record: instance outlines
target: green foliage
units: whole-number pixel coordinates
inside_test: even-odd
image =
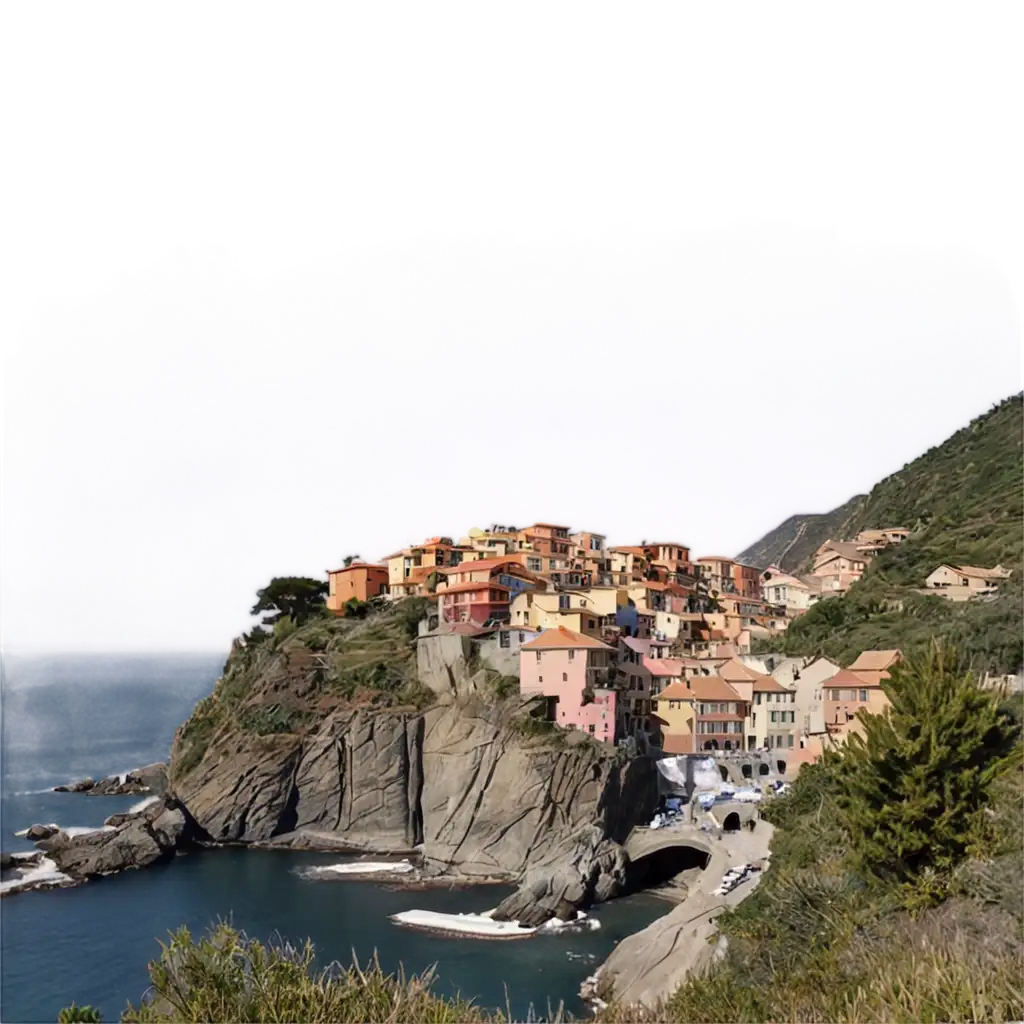
[[[120,1018],[124,1022],[181,1022],[185,1024],[216,1024],[232,1022],[309,1022],[313,1024],[347,1024],[351,1022],[437,1022],[475,1022],[489,1019],[472,1003],[459,998],[445,999],[431,994],[434,977],[432,971],[419,976],[387,975],[375,959],[366,967],[355,962],[347,970],[335,964],[318,971],[311,942],[297,948],[283,942],[265,945],[221,922],[197,943],[185,927],[171,935],[168,945],[161,944],[161,956],[149,965],[152,989],[145,1002],[127,1008]]]
[[[987,802],[991,785],[1017,755],[1020,726],[1001,710],[996,695],[978,688],[971,676],[961,671],[954,651],[936,644],[927,655],[911,657],[895,668],[883,687],[892,704],[882,715],[863,715],[864,736],[851,735],[837,767],[837,803],[842,810],[857,868],[870,874],[903,882],[920,881],[926,868],[946,875],[965,855]]]
[[[299,626],[312,616],[324,613],[328,586],[326,582],[304,577],[278,577],[272,579],[268,585],[257,592],[257,600],[249,614],[256,615],[265,612],[262,625],[272,625],[287,616]]]
[[[57,1018],[58,1024],[101,1024],[102,1018],[98,1010],[90,1005],[80,1006],[72,1002],[71,1005],[60,1010]]]
[[[426,616],[431,605],[430,601],[421,597],[409,597],[397,603],[397,613],[405,629],[408,638],[413,638],[417,636],[420,621]]]
[[[362,556],[358,554],[351,554],[345,556],[343,560],[343,567],[347,568],[355,562],[361,561]]]
[[[191,715],[179,732],[176,743],[178,754],[175,765],[177,771],[182,775],[187,774],[199,764],[205,754],[211,740],[222,720],[222,706],[215,695],[211,695],[198,702]]]
[[[296,732],[308,719],[308,714],[296,708],[287,708],[278,703],[267,706],[246,709],[240,717],[239,725],[245,731],[261,735]]]
[[[297,630],[298,626],[297,622],[289,615],[283,615],[274,622],[272,637],[275,645],[279,644],[289,637]]]
[[[348,600],[343,607],[346,616],[353,618],[365,618],[369,611],[369,604],[354,597]]]

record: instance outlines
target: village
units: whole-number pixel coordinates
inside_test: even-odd
[[[526,528],[499,525],[469,531],[465,538],[434,537],[369,564],[352,555],[341,568],[328,571],[328,610],[337,615],[356,614],[363,606],[418,596],[432,602],[416,640],[420,675],[443,671],[456,655],[472,655],[492,671],[517,679],[520,693],[544,698],[548,720],[567,730],[579,730],[606,744],[635,744],[639,751],[668,755],[769,750],[794,764],[811,762],[861,728],[858,711],[879,712],[889,703],[881,684],[902,655],[899,650],[864,651],[847,667],[823,657],[810,659],[751,652],[755,642],[776,637],[817,602],[845,593],[882,549],[905,542],[911,531],[901,526],[864,530],[850,541],[827,541],[815,552],[810,573],[795,576],[774,565],[761,568],[720,556],[693,557],[684,543],[642,541],[639,545],[608,547],[605,535],[537,522]],[[952,600],[989,599],[1009,573],[1001,568],[940,565],[928,576],[922,592]]]

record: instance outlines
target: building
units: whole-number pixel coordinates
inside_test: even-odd
[[[688,680],[695,704],[694,733],[695,750],[741,750],[744,746],[744,724],[749,714],[749,703],[720,675],[697,675]],[[661,705],[659,697],[659,715]]]
[[[849,670],[857,675],[868,684],[878,684],[889,678],[890,671],[902,658],[901,650],[871,650],[862,652],[854,662],[849,666]]]
[[[815,555],[811,574],[821,580],[823,593],[844,593],[855,582],[860,579],[871,559],[870,555],[863,552],[853,542],[838,542],[828,541],[818,549]]]
[[[780,573],[774,575],[762,585],[761,590],[763,600],[772,604],[784,606],[788,617],[793,618],[807,610],[811,602],[811,588],[799,578],[788,574]]]
[[[661,749],[668,754],[695,753],[696,733],[696,708],[694,695],[689,685],[683,680],[677,679],[662,689],[656,702],[657,706],[656,715],[661,734]]]
[[[701,579],[712,596],[719,594],[736,592],[737,588],[734,577],[735,561],[719,556],[708,556],[697,559],[697,568]]]
[[[756,600],[761,596],[760,581],[761,569],[736,562],[733,566],[733,579],[735,591],[742,596]]]
[[[1012,573],[998,565],[991,569],[972,566],[956,566],[944,564],[934,570],[926,579],[926,588],[923,592],[956,601],[997,593],[999,583],[1009,578]]]
[[[459,622],[483,625],[509,621],[510,588],[488,581],[457,584],[447,587],[437,593],[439,619],[443,623]]]
[[[842,741],[855,728],[853,724],[858,714],[862,711],[874,714],[880,714],[890,703],[880,685],[879,681],[848,669],[842,669],[827,682],[824,711],[826,728],[833,740]]]
[[[408,596],[403,592],[415,578],[424,583],[432,571],[438,570],[458,565],[468,553],[475,556],[472,549],[455,545],[449,537],[436,537],[429,539],[422,544],[403,549],[385,557],[382,561],[387,565],[389,576],[389,592],[394,596]],[[417,574],[416,570],[426,570]]]
[[[368,601],[374,597],[386,596],[388,591],[388,567],[384,565],[373,565],[368,562],[353,562],[341,569],[330,569],[327,574],[327,607],[337,615],[345,615],[345,606],[350,601]]]
[[[520,690],[523,695],[542,695],[548,699],[548,718],[564,728],[578,729],[606,742],[613,743],[615,739],[616,707],[616,693],[611,684],[611,662],[612,648],[594,638],[561,627],[547,630],[520,648]]]
[[[772,668],[771,676],[795,692],[796,725],[802,742],[812,736],[822,736],[825,732],[825,689],[828,682],[842,669],[838,664],[824,657],[819,657],[806,662],[802,659],[786,658]]]
[[[798,738],[800,725],[797,721],[796,692],[780,683],[770,676],[759,674],[753,683],[753,703],[748,731],[748,748],[790,749],[799,748]]]

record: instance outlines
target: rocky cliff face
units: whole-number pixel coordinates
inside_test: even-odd
[[[306,736],[249,737],[229,729],[212,744],[198,765],[186,774],[171,768],[173,791],[199,827],[214,841],[260,842],[289,833],[313,833],[357,846],[399,850],[421,845],[426,863],[468,875],[524,875],[528,870],[563,863],[570,846],[596,847],[603,840],[622,840],[635,820],[651,814],[658,789],[653,766],[642,759],[624,762],[579,735],[574,743],[523,735],[517,726],[523,703],[459,699],[413,715],[382,710],[335,711]]]

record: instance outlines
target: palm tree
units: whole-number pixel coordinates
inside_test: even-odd
[[[362,556],[358,554],[351,554],[345,556],[343,560],[343,567],[346,568],[350,566],[353,562],[360,561]]]

